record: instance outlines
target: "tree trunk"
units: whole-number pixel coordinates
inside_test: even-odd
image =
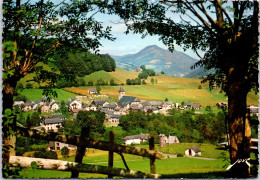
[[[247,116],[247,109],[246,100],[248,91],[247,88],[247,84],[243,80],[234,82],[229,86],[228,99],[228,106],[229,112],[228,112],[230,140],[230,154],[231,164],[235,163],[239,159],[246,159],[250,157],[250,152],[251,130],[249,122]],[[236,163],[231,169],[231,175],[234,177],[244,178],[249,177],[250,169],[245,163]]]
[[[2,123],[2,138],[3,136],[2,146],[4,147],[2,153],[2,160],[3,168],[5,165],[8,166],[9,159],[10,157],[10,152],[11,154],[11,155],[15,155],[15,147],[16,137],[12,135],[13,136],[9,136],[9,133],[11,132],[8,132],[10,127],[14,130],[14,129],[16,125],[16,116],[13,120],[13,123],[11,124],[6,125],[4,124],[7,120],[7,118],[3,117],[2,120],[3,120]],[[3,105],[2,114],[4,114],[5,110],[8,109],[13,109],[13,97],[15,89],[17,82],[17,80],[14,76],[12,77],[2,81],[4,86],[2,91],[3,99]]]

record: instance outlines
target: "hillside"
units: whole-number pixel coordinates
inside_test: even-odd
[[[189,56],[184,53],[174,50],[173,53],[172,53],[167,50],[165,50],[155,45],[151,45],[153,46],[148,46],[146,47],[142,50],[135,54],[131,54],[122,56],[111,56],[115,59],[117,66],[118,67],[124,69],[130,69],[135,70],[133,69],[138,68],[142,65],[146,65],[147,70],[148,69],[152,69],[159,73],[163,71],[168,75],[172,75],[180,77],[190,73],[191,71],[190,67],[199,60],[197,60]]]
[[[173,77],[160,74],[153,77],[155,79],[157,79],[157,83],[153,84],[150,82],[151,76],[146,81],[147,85],[124,85],[124,89],[126,93],[126,95],[139,97],[139,99],[148,100],[159,100],[163,101],[166,97],[170,101],[182,103],[180,102],[184,101],[191,101],[195,103],[200,103],[204,106],[209,105],[214,105],[218,102],[227,102],[227,98],[224,93],[220,93],[220,89],[214,89],[210,91],[207,83],[201,84],[201,79],[193,79],[189,78]],[[117,83],[125,83],[127,79],[132,79],[137,77],[138,73],[134,71],[124,70],[117,68],[115,72],[106,72],[100,71],[84,77],[86,81],[90,80],[90,79],[94,81],[101,78],[105,81],[109,81],[112,77]],[[101,94],[106,94],[110,96],[117,101],[118,95],[119,86],[101,86]],[[75,88],[66,88],[66,90],[84,95],[88,94],[88,89],[91,87],[77,87]],[[258,96],[250,92],[248,96],[248,104],[258,105]],[[198,85],[202,85],[202,89],[198,89]]]
[[[189,78],[194,78],[198,79],[202,78],[202,77],[214,72],[214,69],[206,70],[204,68],[198,67],[200,68],[197,68],[193,70],[192,71],[192,72],[184,76],[184,77]]]
[[[204,106],[209,105],[214,105],[218,102],[227,102],[227,98],[224,93],[220,93],[220,89],[214,89],[210,91],[207,84],[201,84],[201,80],[199,79],[175,77],[160,74],[153,77],[158,82],[154,84],[150,83],[151,77],[146,80],[147,85],[124,85],[124,89],[127,95],[131,96],[135,96],[142,100],[159,100],[163,101],[166,97],[170,101],[182,103],[180,102],[184,101],[191,101],[195,103],[200,103]],[[95,72],[89,75],[84,76],[84,80],[87,82],[91,80],[95,83],[100,78],[109,83],[112,78],[113,78],[117,84],[126,83],[126,79],[132,79],[137,78],[139,73],[134,71],[120,69],[118,68],[113,72],[109,72],[101,71]],[[117,101],[118,99],[118,94],[119,86],[101,86],[101,94],[106,94],[110,96]],[[29,99],[34,100],[38,100],[41,96],[42,90],[29,90],[25,89],[22,93],[24,95]],[[65,89],[72,92],[79,94],[86,95],[88,94],[88,90],[92,86],[83,86],[85,87],[65,88]],[[250,104],[258,105],[258,95],[256,95],[252,92],[250,92],[247,99],[247,103]],[[75,98],[76,94],[66,94],[64,98],[62,92],[57,95],[59,95],[58,99],[62,99]],[[198,85],[202,85],[202,89],[198,89]],[[27,76],[22,80],[29,79]],[[29,75],[30,77],[33,75]]]

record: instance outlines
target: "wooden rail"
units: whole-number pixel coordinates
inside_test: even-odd
[[[116,176],[121,176],[131,178],[149,178],[156,179],[160,178],[160,175],[156,174],[151,174],[145,173],[138,171],[128,170],[120,168],[115,168],[104,166],[97,165],[83,164],[72,162],[57,160],[46,159],[16,156],[11,156],[10,159],[10,164],[11,162],[13,166],[18,166],[24,168],[31,167],[31,163],[34,162],[37,164],[38,169],[52,170],[65,171],[76,171],[86,173],[96,173],[109,175]]]
[[[62,135],[58,133],[50,132],[49,133],[43,132],[37,130],[29,129],[30,128],[17,127],[16,130],[16,134],[19,134],[23,136],[28,137],[44,140],[51,141],[57,141],[61,142],[78,146],[78,145],[83,146],[85,146],[89,148],[94,148],[102,150],[111,151],[118,153],[124,153],[131,154],[139,156],[152,158],[159,159],[163,159],[164,155],[160,152],[159,152],[152,150],[148,150],[143,148],[135,147],[130,147],[123,145],[116,144],[112,144],[109,142],[97,140],[94,140],[89,138],[85,138],[85,141],[80,144],[80,139],[78,136],[66,135]]]

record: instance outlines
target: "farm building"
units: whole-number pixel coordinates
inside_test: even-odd
[[[139,143],[144,142],[148,140],[149,136],[149,134],[142,134],[142,133],[138,135],[126,136],[123,140],[124,144],[128,145],[133,144],[141,144]]]
[[[49,147],[48,145],[47,150],[59,151],[60,150],[64,147],[68,147],[68,149],[73,151],[76,150],[77,150],[77,146],[72,145],[63,143],[61,142],[53,141],[49,141]]]
[[[98,93],[98,90],[95,88],[90,88],[88,91],[89,94],[94,94]]]
[[[166,143],[171,144],[176,143],[180,143],[180,142],[177,136],[171,136],[169,135],[168,137],[163,134],[161,134],[160,133],[159,138],[160,147],[164,147]]]
[[[194,146],[190,148],[185,151],[185,156],[193,156],[197,155],[201,156],[201,150],[196,146]]]
[[[118,126],[119,122],[120,115],[114,114],[112,114],[108,120],[108,122],[112,123],[114,126]]]

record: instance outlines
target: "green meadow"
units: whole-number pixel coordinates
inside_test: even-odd
[[[156,149],[161,151],[165,153],[171,153],[176,154],[180,153],[184,154],[184,151],[188,148],[194,145],[198,145],[202,152],[202,157],[212,158],[210,159],[199,159],[199,157],[192,158],[184,157],[170,158],[166,159],[156,160],[156,173],[161,174],[163,178],[190,178],[194,177],[217,178],[224,178],[225,168],[228,163],[226,160],[225,162],[222,154],[228,155],[228,151],[217,149],[215,145],[207,144],[185,143],[181,143],[179,144],[172,144],[168,147],[160,148],[156,145]],[[70,172],[63,172],[47,170],[40,170],[38,169],[34,170],[30,168],[22,170],[21,175],[26,178],[70,178]],[[127,164],[131,170],[140,171],[148,173],[150,172],[150,162],[149,158],[143,158],[143,157],[126,154],[124,154]],[[108,165],[108,152],[99,150],[88,149],[86,154],[83,159],[83,163],[106,166]],[[114,167],[121,168],[125,168],[125,167],[121,158],[118,154],[114,153]],[[107,176],[105,175],[84,173],[80,173],[80,178],[107,178]],[[67,161],[74,161],[74,156],[70,156],[72,157],[67,158]],[[148,145],[141,145],[139,147],[148,148]],[[65,160],[64,158],[60,158],[60,160]]]
[[[220,92],[220,88],[210,90],[207,83],[201,84],[201,79],[197,79],[176,77],[167,76],[167,75],[158,74],[152,78],[157,79],[157,83],[152,84],[150,81],[151,77],[144,81],[148,84],[142,85],[124,85],[124,89],[127,96],[135,96],[142,100],[154,100],[163,101],[167,98],[175,103],[188,102],[199,103],[203,106],[208,106],[206,105],[215,106],[219,102],[227,102],[227,96],[223,93]],[[126,83],[126,79],[134,79],[138,77],[138,72],[120,69],[117,68],[116,71],[112,72],[98,71],[84,77],[85,82],[92,80],[95,84],[97,80],[102,79],[109,84],[110,80],[113,79],[117,84]],[[74,94],[88,95],[88,89],[92,87],[89,86],[82,87],[78,87],[64,88],[68,91],[73,93],[69,93],[62,90],[57,90],[58,96],[58,100],[62,99],[67,101],[68,98],[73,98],[77,95]],[[117,101],[118,99],[118,94],[119,86],[111,86],[101,86],[101,90],[100,94],[106,94],[110,96]],[[34,89],[26,89],[21,93],[29,99],[34,100],[40,99],[42,90]],[[253,92],[248,93],[247,103],[249,104],[258,105],[258,93],[257,95]],[[29,79],[27,76],[20,81],[25,85],[25,80]],[[28,76],[30,77],[33,75],[29,74]],[[201,85],[201,89],[197,88]]]
[[[30,100],[40,100],[42,97],[43,89],[22,89],[24,90],[20,91],[20,94],[26,96],[27,99]],[[68,92],[62,89],[54,89],[55,92],[56,90],[57,96],[58,97],[52,97],[56,100],[60,101],[64,100],[65,102],[68,101],[69,98],[74,98],[78,95],[70,92]]]

